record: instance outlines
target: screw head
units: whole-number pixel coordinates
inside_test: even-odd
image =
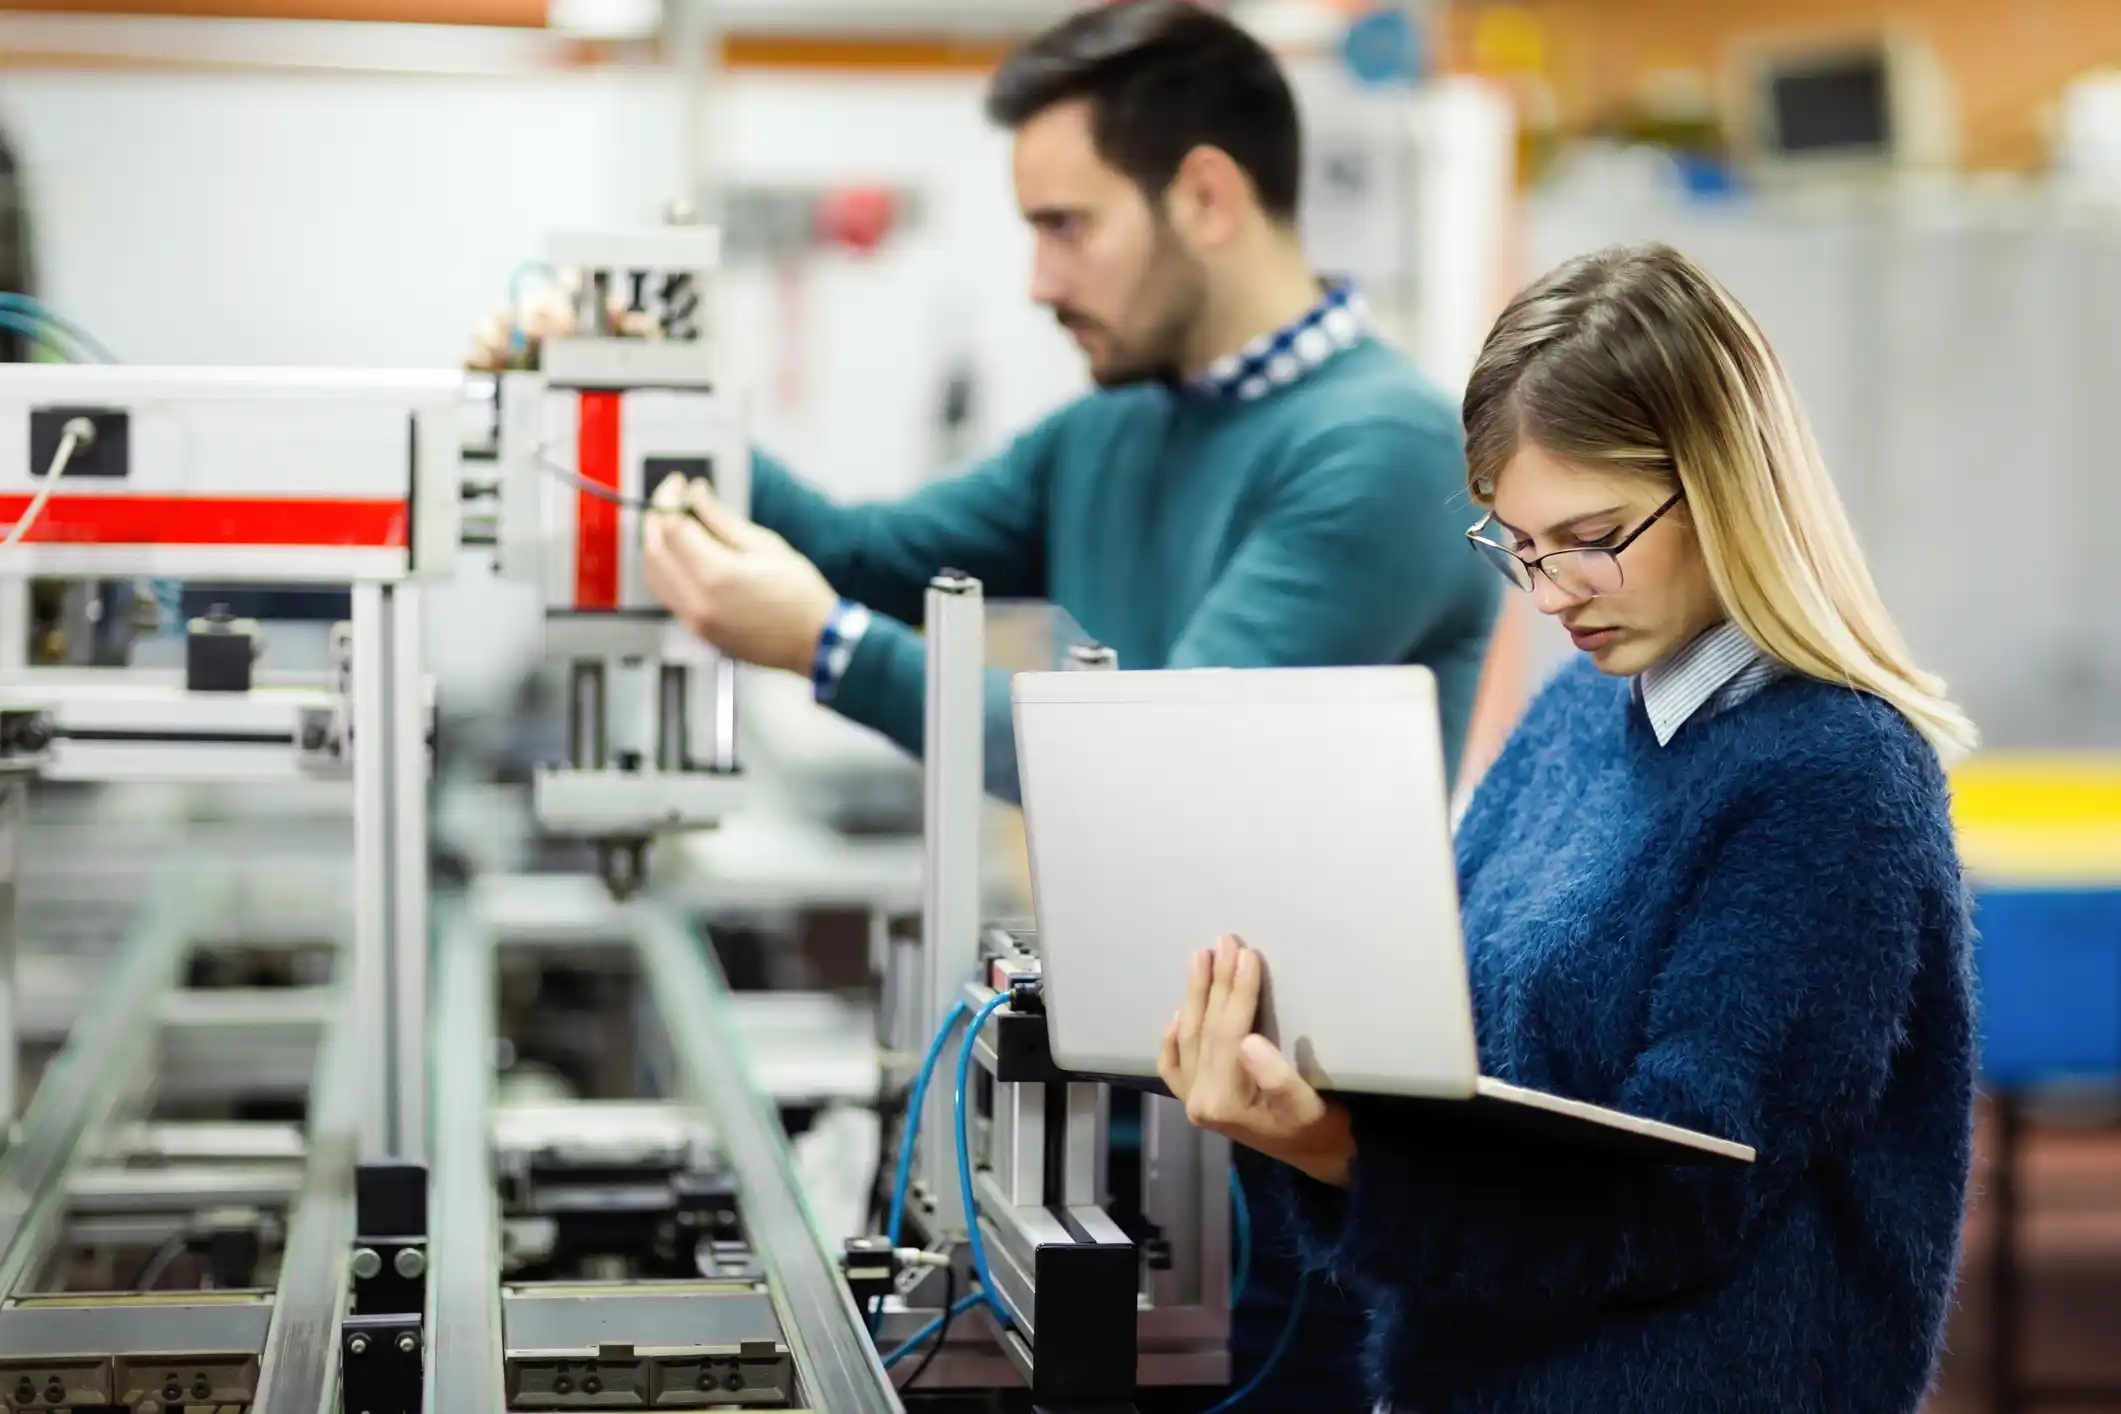
[[[352,1271],[357,1278],[365,1280],[376,1276],[381,1270],[381,1256],[374,1249],[363,1248],[356,1251],[352,1260]]]
[[[410,1333],[400,1334],[397,1343],[397,1348],[401,1353],[410,1354],[414,1353],[417,1348],[416,1338]]]
[[[400,1249],[396,1254],[393,1265],[396,1272],[400,1277],[410,1280],[418,1278],[424,1274],[425,1268],[424,1252],[420,1249],[408,1247]]]
[[[370,1346],[366,1336],[357,1334],[349,1340],[348,1349],[354,1355],[364,1355]]]

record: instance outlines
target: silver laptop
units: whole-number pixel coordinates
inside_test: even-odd
[[[1436,1101],[1456,1119],[1492,1120],[1676,1162],[1751,1162],[1751,1147],[1481,1076],[1464,952],[1434,676],[1412,667],[1022,673],[1013,678],[1014,723],[1051,1050],[1061,1068],[1121,1080],[1154,1078],[1162,1033],[1184,999],[1189,954],[1232,932],[1261,953],[1267,974],[1257,1029],[1276,1042],[1318,1089]]]

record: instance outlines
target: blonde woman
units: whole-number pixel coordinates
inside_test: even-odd
[[[1941,761],[1971,746],[1972,727],[1912,660],[1886,615],[1786,380],[1754,323],[1708,275],[1670,248],[1609,250],[1565,265],[1516,298],[1493,328],[1464,399],[1471,491],[1489,512],[1471,532],[1472,548],[1566,627],[1582,656],[1538,697],[1474,796],[1457,839],[1469,962],[1487,1074],[1755,1145],[1758,1162],[1732,1171],[1632,1163],[1414,1119],[1388,1101],[1320,1097],[1251,1026],[1259,982],[1258,955],[1231,938],[1195,958],[1190,999],[1165,1040],[1164,1077],[1197,1122],[1280,1160],[1308,1258],[1371,1302],[1370,1379],[1391,1414],[1913,1412],[1931,1379],[1955,1269],[1968,1172],[1975,1057],[1968,928]]]

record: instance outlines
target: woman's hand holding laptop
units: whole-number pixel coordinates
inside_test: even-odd
[[[1269,1040],[1253,1032],[1263,972],[1260,954],[1228,934],[1212,949],[1197,951],[1191,958],[1187,1002],[1165,1031],[1159,1063],[1160,1077],[1186,1109],[1190,1121],[1293,1167],[1320,1182],[1346,1187],[1355,1149],[1348,1113],[1339,1102],[1323,1098]]]

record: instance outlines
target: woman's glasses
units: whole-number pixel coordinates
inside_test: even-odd
[[[1535,585],[1534,571],[1541,572],[1571,598],[1592,598],[1613,594],[1622,588],[1625,578],[1617,556],[1684,498],[1684,492],[1674,494],[1615,545],[1559,550],[1528,560],[1509,547],[1482,534],[1494,520],[1492,511],[1465,533],[1474,548],[1516,587],[1528,593]]]

